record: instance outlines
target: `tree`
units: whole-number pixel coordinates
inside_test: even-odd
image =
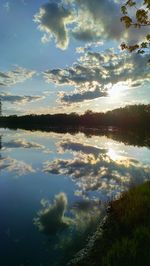
[[[150,26],[150,0],[142,0],[139,8],[139,1],[129,0],[125,2],[125,4],[121,7],[121,11],[123,15],[121,18],[121,22],[122,22],[125,24],[126,28],[134,27],[135,28],[139,28],[146,27]],[[124,50],[126,49],[127,50],[130,52],[136,51],[141,54],[143,54],[145,53],[145,49],[148,49],[150,45],[150,34],[147,34],[142,41],[142,42],[131,45],[127,45],[126,43],[122,43],[121,45],[121,49]],[[131,10],[134,14],[134,17],[131,17],[129,14]]]
[[[2,105],[1,96],[0,99],[0,118],[2,115]]]

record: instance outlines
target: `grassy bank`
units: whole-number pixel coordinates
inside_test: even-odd
[[[69,263],[69,265],[82,266],[125,266],[136,265],[150,266],[150,181],[135,188],[132,188],[129,192],[125,192],[120,198],[110,203],[108,210],[108,215],[102,227],[99,227],[93,237],[89,242],[86,248],[81,251],[77,254],[76,258]]]

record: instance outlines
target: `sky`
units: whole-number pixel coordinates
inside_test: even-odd
[[[2,103],[3,114],[7,115],[14,114],[20,115],[32,113],[32,114],[70,112],[84,113],[87,109],[98,112],[110,110],[130,104],[134,104],[149,103],[150,96],[149,83],[150,74],[147,62],[149,58],[148,54],[140,55],[121,51],[120,44],[124,41],[129,44],[137,43],[142,40],[148,30],[145,26],[142,30],[130,28],[126,30],[124,26],[120,21],[121,14],[120,8],[124,1],[112,0],[8,0],[0,0],[0,95]],[[135,11],[131,10],[131,16]]]

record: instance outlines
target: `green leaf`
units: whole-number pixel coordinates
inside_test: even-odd
[[[150,0],[145,0],[144,3],[145,6],[146,4],[146,8],[149,9],[150,9]]]
[[[150,5],[150,0],[144,0],[144,5]]]
[[[128,47],[129,52],[132,52],[138,49],[139,49],[139,45],[137,44],[133,45]]]
[[[125,15],[127,14],[127,10],[126,6],[122,6],[121,9],[122,14]]]
[[[139,23],[143,24],[147,24],[148,22],[148,12],[143,9],[138,9],[136,13],[136,18]]]
[[[130,27],[132,23],[132,19],[128,16],[125,16],[121,17],[121,22],[124,22],[126,27],[129,28]]]
[[[126,5],[130,6],[131,7],[136,5],[136,2],[132,0],[128,0],[126,3]]]
[[[124,43],[122,43],[121,46],[121,50],[123,50],[128,49],[127,45]]]
[[[144,54],[146,52],[143,50],[138,50],[138,54]]]
[[[150,40],[150,34],[147,34],[146,38],[149,42]]]
[[[141,44],[141,48],[147,48],[148,44],[148,42],[142,42]]]

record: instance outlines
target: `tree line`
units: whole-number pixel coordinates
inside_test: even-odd
[[[130,105],[123,108],[118,108],[111,111],[105,112],[107,113],[101,112],[95,112],[88,110],[83,114],[72,113],[68,114],[64,113],[56,114],[43,114],[39,115],[33,114],[20,116],[14,115],[8,116],[4,116],[0,117],[0,127],[24,128],[31,129],[44,129],[52,127],[67,128],[67,127],[72,128],[84,127],[87,128],[98,128],[102,126],[110,126],[124,128],[150,128],[150,104],[146,105],[143,104],[139,105]]]

